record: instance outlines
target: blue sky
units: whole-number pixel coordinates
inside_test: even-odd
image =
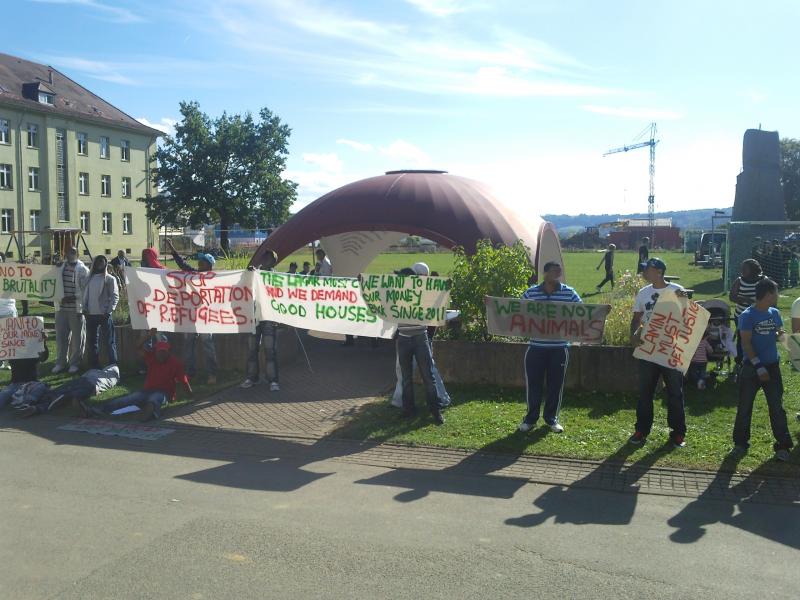
[[[266,105],[293,128],[287,175],[300,184],[298,207],[347,182],[399,168],[435,168],[492,183],[511,205],[538,213],[631,212],[646,210],[648,149],[603,158],[605,150],[627,144],[652,121],[657,121],[656,210],[731,206],[745,128],[761,126],[787,137],[800,137],[795,43],[800,3],[789,1],[744,2],[614,1],[395,0],[391,1],[239,0],[14,0],[7,10],[6,52],[55,66],[133,116],[167,128],[178,117],[179,100],[197,100],[207,113],[257,111]]]

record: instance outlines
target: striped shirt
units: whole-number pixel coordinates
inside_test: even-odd
[[[64,296],[72,296],[73,298],[77,296],[76,287],[76,265],[65,261],[63,268],[62,277]],[[60,305],[62,309],[76,309],[75,300],[67,301],[62,301]]]
[[[738,319],[742,312],[751,306],[755,301],[755,286],[761,278],[752,283],[748,283],[741,278],[739,278],[739,288],[738,295],[750,299],[750,303],[743,303],[737,302],[734,313],[735,317]]]
[[[526,300],[543,301],[570,302],[582,302],[581,298],[573,288],[562,283],[552,294],[548,294],[545,288],[545,283],[530,287],[521,297]],[[567,347],[569,342],[557,340],[541,340],[531,339],[529,345],[539,347]]]

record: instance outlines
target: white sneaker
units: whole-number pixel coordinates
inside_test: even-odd
[[[62,372],[63,370],[64,372],[65,367],[60,365],[55,365],[57,366],[54,366],[51,372],[53,374],[57,374]]]
[[[240,388],[244,389],[248,389],[252,387],[256,384],[256,382],[249,378],[247,378],[240,384]]]
[[[272,382],[270,385],[270,390],[271,392],[275,392],[280,391],[280,387],[278,382]]]
[[[550,425],[549,426],[550,428],[553,433],[561,433],[565,432],[563,426],[559,423],[557,422]]]
[[[70,374],[75,374],[79,372],[79,366],[75,365],[69,367],[68,372]]]
[[[535,424],[531,424],[524,421],[522,421],[518,426],[517,430],[524,433],[529,431],[533,428]]]

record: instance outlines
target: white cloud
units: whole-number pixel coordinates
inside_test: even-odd
[[[387,146],[379,148],[381,154],[394,160],[397,164],[394,168],[404,168],[408,167],[415,168],[430,168],[430,158],[425,152],[416,146],[402,139],[398,139]]]
[[[465,3],[458,0],[405,0],[410,4],[414,6],[423,12],[439,17],[445,17],[466,10]]]
[[[597,114],[632,119],[652,121],[667,120],[677,120],[683,118],[684,114],[676,111],[667,109],[636,107],[615,107],[592,105],[585,105],[581,107],[585,111]]]
[[[123,85],[136,85],[137,81],[121,73],[118,65],[111,63],[70,56],[57,56],[48,61],[62,68],[75,70],[95,79],[117,83]]]
[[[175,125],[177,124],[177,120],[166,117],[162,117],[159,122],[154,122],[144,117],[140,117],[135,120],[147,126],[160,131],[168,135],[173,136],[175,132]]]
[[[739,96],[744,98],[754,104],[758,104],[762,103],[767,100],[768,96],[764,93],[758,90],[747,90],[738,94]]]
[[[355,150],[362,152],[369,152],[373,151],[373,146],[370,144],[342,138],[343,139],[337,139],[336,142],[338,144],[347,146]]]
[[[318,166],[322,171],[334,174],[341,173],[343,167],[343,163],[335,153],[303,153],[303,159],[305,163]]]
[[[32,2],[52,4],[71,5],[85,7],[94,10],[102,19],[118,23],[137,23],[146,21],[143,17],[125,8],[102,3],[96,0],[27,0]]]

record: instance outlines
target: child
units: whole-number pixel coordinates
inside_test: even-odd
[[[785,461],[789,460],[789,450],[793,445],[787,422],[786,414],[782,405],[783,387],[777,348],[777,337],[783,333],[780,312],[775,308],[778,298],[778,285],[767,277],[755,285],[756,303],[742,313],[739,320],[739,328],[744,354],[744,358],[739,381],[739,398],[733,434],[734,453],[745,454],[749,446],[753,404],[759,388],[763,390],[768,405],[770,422],[775,442],[773,446],[776,460]]]
[[[765,278],[761,266],[758,261],[751,259],[747,259],[742,262],[740,270],[741,276],[736,279],[733,284],[729,295],[729,299],[736,304],[734,315],[737,322],[737,351],[735,355],[737,364],[741,362],[742,352],[740,337],[738,334],[738,322],[741,314],[750,306],[755,302],[755,287],[757,283]]]
[[[698,346],[696,351],[691,360],[687,375],[689,381],[696,384],[698,390],[702,390],[706,389],[708,375],[707,371],[708,357],[714,351],[708,339],[709,335],[709,330],[705,330],[703,337]]]

